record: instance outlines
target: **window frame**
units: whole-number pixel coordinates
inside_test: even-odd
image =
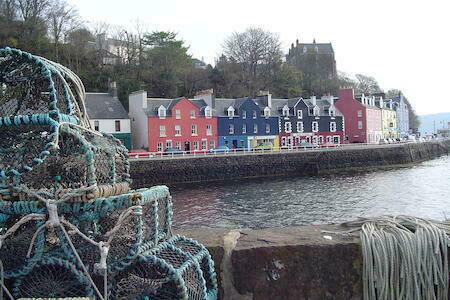
[[[159,128],[159,136],[162,137],[166,137],[166,126],[164,125],[160,125]]]

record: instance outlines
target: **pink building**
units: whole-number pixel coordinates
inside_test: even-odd
[[[376,106],[374,97],[367,97],[363,94],[355,97],[353,89],[344,89],[339,91],[338,95],[339,99],[335,104],[336,106],[344,116],[345,124],[345,142],[350,143],[378,143],[382,136],[382,116],[381,109]]]

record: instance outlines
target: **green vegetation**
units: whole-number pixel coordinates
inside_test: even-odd
[[[217,97],[235,97],[254,96],[261,90],[270,91],[274,97],[287,98],[299,96],[307,97],[314,94],[320,95],[324,93],[336,94],[338,87],[353,87],[357,92],[372,93],[382,91],[374,78],[360,74],[354,79],[343,73],[334,78],[302,72],[284,62],[280,39],[277,34],[258,28],[251,27],[244,31],[232,33],[224,42],[223,53],[217,60],[214,67],[210,65],[204,65],[189,54],[189,46],[174,32],[166,31],[143,32],[138,23],[134,29],[116,27],[100,23],[88,28],[74,7],[70,6],[65,0],[0,0],[0,47],[13,47],[54,60],[69,67],[81,77],[88,91],[95,92],[107,91],[109,82],[116,80],[119,98],[127,108],[128,93],[140,89],[146,89],[150,97],[166,97],[193,96],[197,91],[213,88]],[[412,120],[418,119],[412,110]]]

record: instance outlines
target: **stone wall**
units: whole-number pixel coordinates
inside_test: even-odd
[[[450,147],[450,140],[442,142],[435,142],[379,146],[346,148],[331,148],[325,151],[286,152],[262,154],[213,156],[207,155],[193,158],[153,159],[131,160],[131,175],[135,188],[161,184],[170,184],[186,182],[210,181],[243,178],[289,175],[299,176],[342,171],[356,169],[365,169],[412,163],[434,158],[447,153]]]
[[[358,237],[348,235],[329,233],[329,231],[337,232],[343,229],[335,226],[304,226],[298,227],[276,228],[272,229],[231,231],[224,229],[185,230],[177,233],[196,239],[208,248],[213,258],[218,276],[219,292],[219,299],[245,300],[250,299],[293,299],[298,300],[307,299],[311,300],[320,299],[362,299],[362,256]]]

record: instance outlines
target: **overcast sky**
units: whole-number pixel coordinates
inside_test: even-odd
[[[302,42],[312,42],[313,38],[318,42],[331,42],[335,51],[338,70],[350,73],[361,73],[374,76],[385,90],[392,88],[400,88],[413,104],[419,114],[450,112],[449,86],[450,58],[450,5],[448,0],[409,1],[397,0],[367,0],[349,1],[345,0],[271,1],[236,0],[218,1],[193,0],[189,1],[165,0],[158,1],[152,0],[68,0],[78,8],[80,14],[86,21],[97,22],[101,21],[124,26],[132,30],[137,20],[148,30],[170,30],[178,32],[180,37],[190,45],[190,54],[212,64],[221,53],[221,46],[225,38],[235,31],[240,32],[251,26],[257,26],[279,34],[285,52],[297,38]]]

